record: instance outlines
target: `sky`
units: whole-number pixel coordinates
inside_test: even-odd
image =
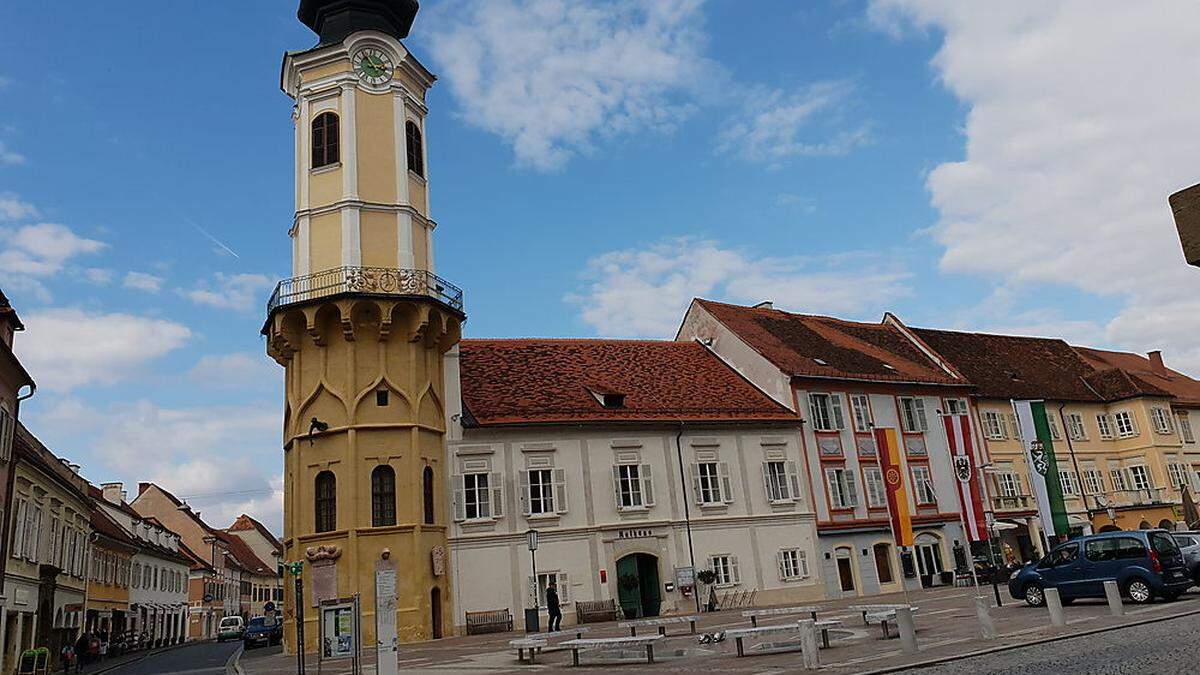
[[[912,325],[1063,337],[1078,344],[1139,351],[1162,349],[1168,365],[1200,376],[1200,271],[1184,264],[1166,196],[1200,180],[1200,120],[1191,83],[1200,72],[1200,3],[1104,1],[970,3],[953,0],[788,1],[784,0],[425,0],[406,45],[440,79],[430,93],[426,135],[437,272],[466,291],[467,337],[580,336],[671,338],[692,296],[749,304],[771,299],[779,309],[874,321],[890,310]],[[78,463],[91,481],[159,481],[221,528],[245,511],[282,530],[281,368],[263,354],[264,304],[274,284],[289,273],[294,156],[291,102],[278,86],[282,53],[312,47],[316,37],[295,19],[296,1],[173,3],[127,0],[121,3],[0,3],[0,284],[27,326],[15,345],[39,389],[22,407],[23,422],[56,453]]]

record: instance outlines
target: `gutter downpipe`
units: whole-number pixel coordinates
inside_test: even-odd
[[[693,574],[693,595],[697,614],[701,613],[701,604],[699,596],[699,581],[696,569],[690,517],[690,508],[688,498],[687,481],[684,475],[684,467],[682,455],[681,440],[684,430],[684,423],[681,419],[678,424],[678,430],[675,440],[679,468],[684,510],[686,532],[688,545],[689,559]]]
[[[1088,521],[1088,529],[1092,528],[1091,521],[1092,513],[1092,509],[1088,507],[1087,495],[1084,492],[1084,487],[1082,479],[1082,475],[1076,454],[1074,450],[1071,436],[1064,413],[1065,403],[1060,403],[1058,407],[1059,416],[1062,423],[1062,429],[1067,442],[1068,449],[1075,471],[1077,481],[1079,481],[1080,493],[1080,497],[1085,509],[1085,513]]]

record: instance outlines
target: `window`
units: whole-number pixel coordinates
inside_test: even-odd
[[[810,420],[815,431],[837,431],[845,428],[840,394],[809,393]]]
[[[1169,463],[1167,466],[1171,487],[1181,489],[1187,485],[1187,479],[1183,465],[1176,463]]]
[[[521,497],[524,514],[528,516],[559,514],[567,512],[567,503],[565,491],[565,470],[549,468],[534,468],[521,473]]]
[[[740,577],[738,566],[737,557],[729,554],[719,554],[709,558],[710,567],[716,576],[715,586],[732,586],[740,583]]]
[[[371,476],[372,500],[372,526],[376,527],[396,525],[395,476],[394,470],[389,465],[380,465],[373,470]]]
[[[336,477],[331,471],[323,471],[317,475],[315,482],[315,510],[316,532],[324,532],[336,530]]]
[[[312,121],[312,168],[318,168],[339,162],[339,125],[338,116],[331,112],[323,112]]]
[[[1019,474],[1011,471],[996,474],[997,483],[1000,495],[1006,497],[1016,497],[1021,495],[1021,482]]]
[[[1086,428],[1082,416],[1078,413],[1069,413],[1066,417],[1066,423],[1071,440],[1082,441],[1087,440]]]
[[[1123,491],[1127,490],[1127,483],[1124,471],[1119,468],[1110,469],[1110,475],[1114,491]]]
[[[424,157],[422,135],[420,130],[415,122],[410,120],[406,122],[407,157],[408,169],[419,176],[425,177],[424,166]]]
[[[868,466],[863,469],[866,496],[868,508],[884,508],[887,506],[885,489],[883,481],[881,469],[876,466]]]
[[[15,506],[12,537],[10,545],[10,552],[13,558],[20,558],[24,552],[25,544],[27,502],[23,499],[18,499]]]
[[[1150,482],[1147,467],[1142,465],[1129,466],[1130,484],[1133,490],[1146,490],[1150,488]]]
[[[1180,435],[1184,443],[1195,443],[1195,439],[1192,428],[1190,424],[1190,420],[1186,413],[1183,413],[1177,416],[1177,421]]]
[[[925,433],[928,429],[924,406],[924,399],[916,397],[899,397],[902,428],[905,433]]]
[[[913,466],[912,470],[914,485],[914,492],[915,500],[917,505],[931,505],[936,504],[936,493],[934,489],[929,467],[925,466]]]
[[[807,557],[805,552],[796,548],[778,550],[777,559],[780,580],[787,581],[802,579],[809,576]]]
[[[1007,436],[1005,421],[1001,413],[993,411],[984,411],[983,416],[984,435],[989,440],[1005,440]]]
[[[8,460],[11,455],[11,450],[15,425],[15,421],[11,414],[5,408],[0,408],[0,460]]]
[[[1158,434],[1170,434],[1174,432],[1171,419],[1171,415],[1168,410],[1158,407],[1151,407],[1151,416],[1155,430]]]
[[[852,410],[854,429],[857,432],[870,432],[873,426],[873,423],[868,396],[863,394],[853,394],[849,396]]]
[[[426,466],[422,473],[423,502],[424,520],[424,524],[434,524],[436,520],[435,515],[434,474],[432,467]]]
[[[1078,495],[1078,484],[1073,473],[1065,470],[1059,470],[1060,483],[1062,488],[1062,494],[1065,496],[1073,496]]]
[[[465,510],[463,517],[468,520],[487,519],[492,517],[490,483],[491,477],[489,473],[472,473],[461,476],[463,483],[463,496],[462,503]]]
[[[1118,555],[1120,538],[1113,537],[1085,541],[1084,548],[1084,555],[1086,559],[1092,562],[1098,562],[1111,561],[1117,559]]]
[[[780,502],[791,501],[799,499],[799,487],[796,463],[791,461],[768,461],[763,464],[764,483],[768,500],[772,502]]]
[[[1062,440],[1061,431],[1056,417],[1047,410],[1046,417],[1052,440]]]
[[[389,405],[389,391],[385,389],[376,391],[376,402],[377,406],[381,407],[385,407]]]
[[[884,543],[878,543],[873,546],[873,554],[879,583],[884,584],[894,582],[894,577],[891,562],[890,544]]]
[[[1114,414],[1118,437],[1123,438],[1133,437],[1138,435],[1138,431],[1134,420],[1130,411],[1120,411]]]
[[[28,520],[26,528],[25,557],[29,562],[38,562],[38,551],[41,533],[42,509],[40,505],[34,505],[28,511]]]
[[[951,415],[965,415],[968,411],[966,401],[960,398],[945,399],[946,414]]]
[[[546,598],[546,590],[549,586],[552,579],[554,581],[559,598],[560,605],[565,606],[570,600],[570,589],[567,572],[554,571],[552,572],[539,572],[536,579],[538,598],[538,607],[547,607]]]
[[[852,472],[843,468],[827,468],[825,471],[831,507],[835,509],[849,509],[858,506],[858,499],[854,476]]]
[[[613,471],[616,502],[618,509],[638,509],[653,506],[654,502],[650,464],[621,464],[613,467]]]
[[[1099,431],[1100,439],[1109,440],[1113,439],[1112,421],[1110,416],[1106,414],[1096,414],[1096,420]]]
[[[1104,490],[1103,477],[1100,471],[1095,469],[1085,469],[1083,472],[1083,487],[1088,494],[1103,494]]]
[[[694,488],[696,492],[697,504],[708,505],[720,504],[732,501],[732,495],[728,467],[725,462],[701,462],[693,465]]]

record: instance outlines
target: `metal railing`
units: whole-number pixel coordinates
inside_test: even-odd
[[[277,286],[268,302],[267,309],[268,315],[279,307],[343,293],[356,293],[403,296],[423,296],[438,300],[458,311],[463,311],[463,291],[456,286],[425,270],[346,266],[283,280]]]

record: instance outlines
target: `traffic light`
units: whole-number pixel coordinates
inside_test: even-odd
[[[292,575],[297,576],[301,574],[303,566],[303,561],[295,561],[284,564],[285,566]]]

